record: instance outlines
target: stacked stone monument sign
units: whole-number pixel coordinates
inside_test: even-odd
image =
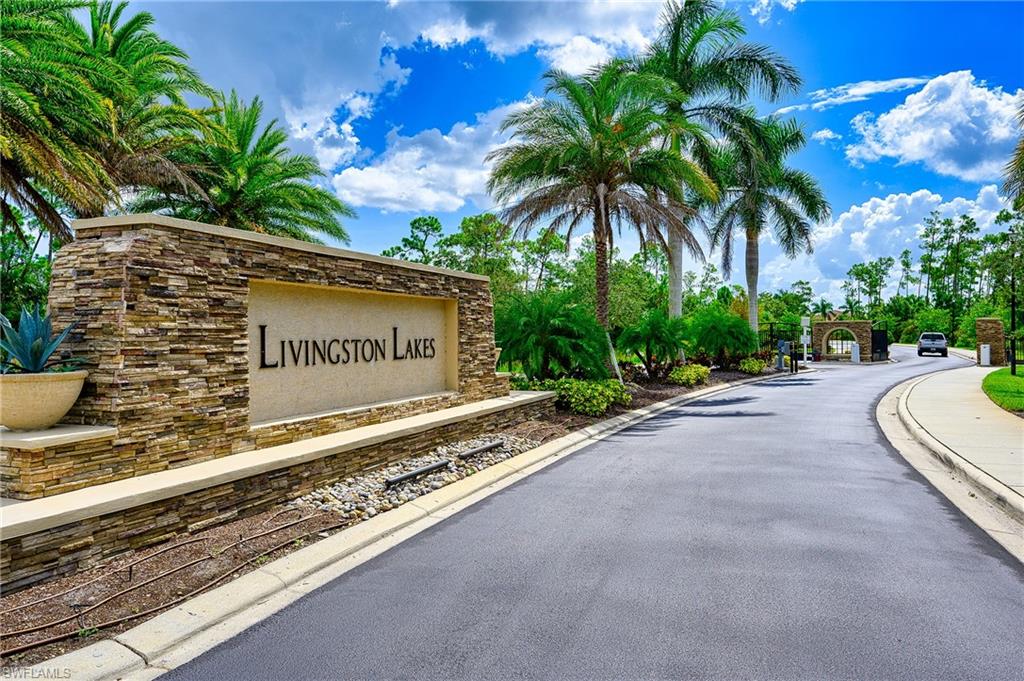
[[[153,215],[79,220],[74,241],[61,248],[54,264],[49,303],[55,327],[76,323],[66,350],[81,358],[90,375],[81,396],[62,426],[49,433],[2,433],[0,469],[4,498],[35,499],[19,506],[45,502],[39,497],[80,494],[85,487],[119,485],[167,472],[232,457],[229,469],[248,470],[254,463],[286,455],[279,471],[268,464],[233,482],[229,494],[192,482],[187,496],[154,500],[152,507],[120,505],[119,516],[88,520],[73,528],[54,526],[38,532],[62,535],[52,543],[38,533],[16,539],[5,531],[1,569],[32,577],[38,552],[61,553],[60,546],[80,534],[90,560],[125,546],[155,541],[199,523],[250,512],[364,468],[409,456],[454,437],[466,437],[533,417],[554,407],[551,394],[510,394],[507,376],[496,372],[491,298],[485,277],[295,241]],[[394,421],[409,437],[392,438],[385,427],[364,443],[355,436],[308,455],[279,448],[309,441],[312,452],[324,438]],[[167,503],[187,510],[170,526],[156,531],[154,518],[167,510]],[[128,523],[133,529],[102,535],[103,529]],[[410,418],[438,414],[437,423]],[[65,557],[55,559],[62,566],[80,563]],[[274,485],[259,476],[276,475]]]

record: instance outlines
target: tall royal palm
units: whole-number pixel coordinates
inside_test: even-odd
[[[770,101],[799,88],[801,80],[791,64],[766,46],[741,41],[746,32],[738,13],[724,8],[720,0],[670,0],[662,16],[660,34],[638,63],[638,69],[672,80],[681,96],[664,102],[666,112],[677,119],[696,123],[737,144],[758,145],[763,142],[750,132],[757,130],[753,117],[743,103],[753,92]],[[681,315],[682,291],[682,245],[689,237],[687,232],[670,232],[667,239],[670,282],[670,315]],[[670,139],[672,148],[681,153],[687,153],[707,168],[710,164],[711,149],[702,135],[674,135]]]
[[[101,136],[104,113],[103,97],[93,84],[100,80],[115,81],[119,74],[106,60],[98,59],[84,51],[75,36],[75,22],[70,12],[87,4],[71,0],[6,0],[0,13],[0,206],[5,224],[19,224],[11,207],[16,206],[35,216],[46,230],[58,240],[69,240],[72,235],[64,217],[47,196],[69,203],[100,203],[115,187],[93,150],[82,141]]]
[[[613,62],[579,78],[556,70],[545,74],[547,98],[507,117],[502,128],[513,132],[512,141],[489,154],[488,161],[495,161],[488,187],[498,202],[506,206],[503,218],[523,236],[542,221],[550,232],[564,232],[568,240],[589,222],[596,250],[596,312],[599,323],[608,327],[609,258],[615,234],[624,225],[638,233],[642,244],[652,239],[662,242],[664,232],[684,228],[688,209],[685,204],[683,186],[693,187],[712,199],[718,190],[699,166],[657,143],[670,133],[670,123],[659,111],[657,105],[665,96],[661,90],[671,86],[663,79],[631,71]],[[686,244],[697,253],[700,245],[693,238]]]
[[[786,156],[805,145],[804,133],[795,122],[767,119],[761,126],[762,148],[754,156],[741,146],[727,145],[716,154],[717,176],[723,179],[723,200],[716,208],[713,222],[709,227],[711,247],[721,249],[723,270],[731,271],[733,237],[741,232],[746,240],[745,269],[748,297],[748,321],[754,330],[758,329],[759,238],[769,227],[783,252],[790,257],[813,250],[812,237],[813,223],[828,218],[830,207],[818,183],[809,174],[785,166]]]
[[[324,174],[311,156],[291,154],[285,144],[288,135],[274,120],[261,128],[262,104],[257,97],[248,105],[233,92],[228,96],[215,96],[211,125],[196,143],[178,150],[173,155],[174,162],[194,168],[193,179],[203,189],[202,193],[179,187],[145,190],[133,205],[133,210],[166,212],[178,217],[229,227],[316,242],[322,234],[347,243],[348,235],[341,222],[341,217],[355,217],[355,212],[332,193],[314,184],[311,180]]]
[[[191,167],[180,165],[172,155],[175,151],[195,142],[195,135],[209,126],[204,115],[188,106],[184,98],[187,92],[208,96],[213,94],[187,62],[187,55],[176,46],[160,37],[151,28],[155,20],[149,12],[139,12],[123,21],[129,3],[104,0],[90,5],[87,25],[73,24],[82,51],[108,63],[120,74],[116,80],[100,80],[96,85],[107,103],[101,135],[82,141],[91,146],[119,190],[137,191],[144,187],[165,188],[173,186],[197,192],[202,191],[190,178]],[[120,201],[120,196],[112,195],[103,203],[69,202],[79,215],[87,217],[102,214],[109,205]]]

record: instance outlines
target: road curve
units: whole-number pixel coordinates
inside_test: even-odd
[[[965,363],[957,358],[917,358],[912,351],[896,348],[897,364],[839,367],[734,389],[674,410],[595,444],[471,507],[333,581],[264,621],[169,674],[168,679],[829,679],[1024,679],[1024,568],[929,486],[886,442],[874,423],[874,405],[888,388],[914,375]]]

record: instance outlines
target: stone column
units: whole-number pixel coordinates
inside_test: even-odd
[[[993,366],[1004,366],[1007,362],[1006,351],[1006,339],[1003,322],[997,318],[977,318],[976,323],[976,362],[980,365],[980,348],[982,344],[989,344],[991,348],[991,362]]]

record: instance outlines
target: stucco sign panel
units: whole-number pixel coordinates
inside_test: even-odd
[[[250,407],[250,423],[259,423],[456,390],[457,330],[456,302],[445,299],[369,292],[360,290],[254,281],[250,283],[248,314]]]

